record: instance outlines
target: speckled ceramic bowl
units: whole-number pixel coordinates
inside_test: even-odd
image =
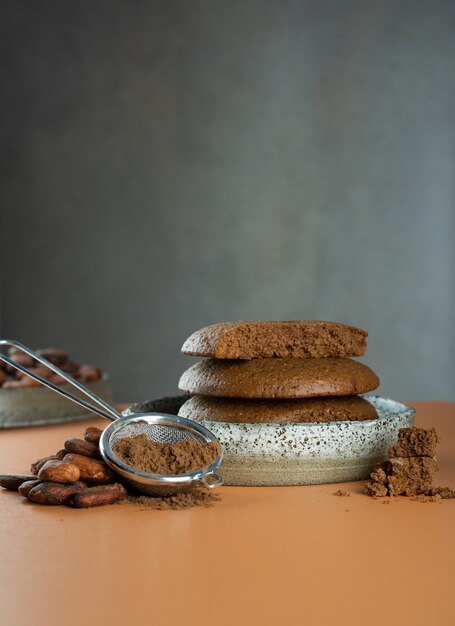
[[[365,396],[378,411],[378,419],[361,421],[345,421],[326,423],[270,424],[229,423],[204,420],[203,424],[219,439],[225,453],[219,471],[227,485],[294,485],[332,483],[366,479],[376,463],[386,458],[388,448],[396,442],[399,429],[412,426],[415,410],[393,400],[376,396]],[[143,403],[126,410],[130,414],[145,408],[147,403]]]
[[[30,387],[32,388],[9,390],[0,390],[0,428],[9,428],[35,426],[56,423],[78,421],[89,418],[91,414],[73,402],[44,387]],[[108,376],[104,373],[99,380],[87,383],[86,387],[106,401],[112,404],[112,389]],[[64,386],[77,396],[81,393],[69,385]]]

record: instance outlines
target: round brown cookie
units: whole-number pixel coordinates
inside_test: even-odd
[[[188,393],[207,396],[247,398],[298,398],[322,396],[336,396],[353,395],[370,391],[379,386],[379,379],[369,367],[354,360],[341,358],[287,358],[271,359],[235,360],[226,360],[208,359],[197,363],[183,373],[179,382],[179,388]]]
[[[185,342],[182,348],[184,354],[225,359],[245,359],[281,357],[308,358],[361,356],[365,353],[367,332],[361,329],[336,322],[297,320],[295,321],[244,321],[219,323],[201,329],[192,334]]]
[[[349,396],[326,398],[312,398],[285,400],[268,400],[225,398],[212,398],[201,396],[194,396],[179,408],[179,415],[197,422],[205,420],[225,422],[244,423],[290,423],[323,422],[368,420],[377,418],[376,410],[370,402],[358,396]]]

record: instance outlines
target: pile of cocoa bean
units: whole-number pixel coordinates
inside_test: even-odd
[[[84,383],[96,381],[101,377],[101,370],[93,366],[80,364],[74,361],[70,360],[68,353],[62,348],[46,348],[35,351],[41,356],[64,371],[77,380]],[[0,361],[0,388],[4,390],[10,390],[35,387],[40,387],[41,383],[33,379],[5,362]],[[8,352],[8,355],[11,360],[29,369],[34,373],[57,385],[62,385],[67,382],[60,376],[17,348],[11,347]]]
[[[66,505],[78,508],[88,508],[116,503],[124,499],[127,494],[125,487],[117,481],[119,479],[102,459],[99,449],[99,441],[102,431],[95,427],[89,427],[85,430],[83,439],[73,438],[65,440],[64,447],[53,455],[35,461],[31,466],[31,476],[7,475],[0,475],[0,486],[6,489],[16,491],[29,500],[36,503],[50,505]]]

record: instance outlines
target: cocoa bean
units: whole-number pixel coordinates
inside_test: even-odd
[[[16,363],[25,367],[30,368],[34,367],[36,365],[36,361],[30,356],[24,353],[15,353],[11,355],[10,356],[10,360],[15,362]]]
[[[80,478],[90,484],[102,484],[112,482],[114,474],[107,465],[107,464],[100,460],[93,459],[77,453],[69,453],[64,457],[63,461],[77,466],[80,471]]]
[[[73,494],[67,503],[76,508],[91,508],[116,503],[124,499],[126,495],[126,490],[122,485],[117,484],[107,488],[89,488],[81,492]]]
[[[9,382],[16,381],[17,379],[14,373],[12,374],[8,373],[4,379],[2,383],[2,386]]]
[[[66,485],[52,482],[43,482],[31,489],[28,494],[28,499],[36,503],[51,505],[58,505],[66,503],[71,497],[74,494],[85,489],[86,485],[82,482],[74,482],[76,483]]]
[[[81,454],[88,457],[100,459],[101,455],[98,446],[82,439],[72,438],[65,441],[65,448],[68,453],[74,453]]]
[[[10,358],[14,355],[20,354],[24,354],[22,350],[14,346],[12,346],[8,348],[8,355]]]
[[[50,460],[45,463],[38,472],[38,478],[43,481],[47,481],[61,483],[72,483],[77,482],[81,474],[78,466],[64,460]]]
[[[61,348],[46,348],[37,350],[38,354],[53,364],[60,366],[64,364],[68,361],[68,353]]]
[[[52,373],[49,377],[49,381],[56,385],[61,385],[68,384],[66,380],[63,377],[56,373]]]
[[[51,373],[52,373],[48,368],[43,365],[40,365],[36,367],[29,367],[30,372],[35,374],[41,377],[46,379],[50,378]],[[18,370],[16,375],[21,382],[23,379],[28,377],[28,375],[23,372],[19,371]]]
[[[68,373],[74,377],[78,372],[79,370],[80,365],[77,363],[72,361],[68,361],[68,362],[61,366],[61,368],[63,371]]]
[[[93,366],[85,365],[81,365],[78,371],[78,377],[80,381],[87,382],[92,382],[97,380],[101,377],[101,373],[100,369]]]
[[[38,387],[42,386],[41,383],[33,379],[28,376],[24,376],[23,378],[19,379],[6,380],[3,384],[1,389],[8,390],[23,389],[27,388]]]
[[[9,359],[22,365],[26,367],[31,367],[35,365],[35,362],[32,357],[30,357],[17,349],[8,349],[8,355]],[[14,367],[8,363],[2,362],[1,368],[11,377],[16,377],[19,370]]]
[[[35,476],[13,475],[0,475],[0,486],[8,490],[17,491],[22,484],[27,481],[35,480]]]
[[[31,464],[31,470],[32,474],[37,475],[40,470],[43,466],[43,465],[49,461],[62,460],[66,454],[66,450],[60,450],[55,455],[51,455],[40,459]]]
[[[102,433],[103,431],[97,427],[93,427],[89,426],[90,427],[87,427],[84,433],[84,437],[85,441],[96,444],[98,444]]]
[[[39,484],[43,483],[41,482],[43,481],[37,479],[35,480],[30,480],[26,481],[20,485],[18,491],[22,496],[27,497],[30,490]]]

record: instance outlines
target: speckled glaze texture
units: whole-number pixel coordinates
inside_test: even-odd
[[[206,420],[202,422],[219,440],[224,450],[224,456],[219,471],[227,485],[259,486],[264,485],[296,485],[330,483],[367,479],[375,464],[387,458],[387,449],[397,441],[399,429],[412,426],[415,410],[397,401],[377,396],[364,396],[375,407],[379,417],[375,420],[290,424],[257,424],[217,422]],[[126,413],[135,413],[132,406]]]
[[[387,449],[396,442],[399,429],[413,424],[414,409],[398,402],[377,396],[366,396],[376,409],[379,417],[375,420],[348,422],[289,424],[238,424],[206,421],[202,422],[219,440],[225,452],[220,472],[226,485],[294,485],[332,483],[366,479],[376,463],[387,458]]]

